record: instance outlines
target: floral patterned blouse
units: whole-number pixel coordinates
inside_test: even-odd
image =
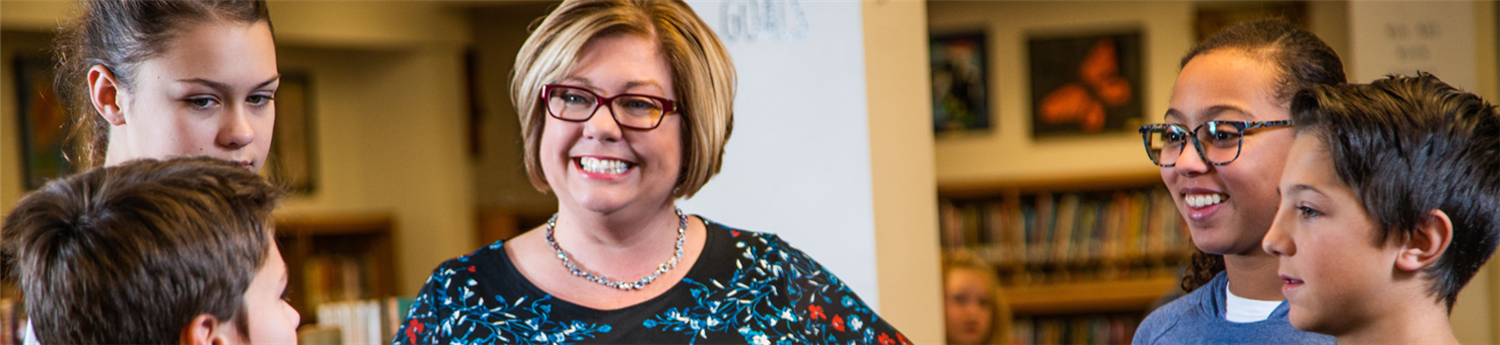
[[[596,343],[785,344],[910,344],[902,334],[884,321],[835,276],[805,254],[773,235],[729,228],[705,219],[708,238],[703,252],[682,281],[664,293],[645,302],[615,310],[595,310],[553,297],[524,278],[505,254],[503,240],[438,266],[415,300],[393,344]]]

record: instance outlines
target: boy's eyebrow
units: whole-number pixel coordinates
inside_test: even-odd
[[[1296,184],[1291,187],[1289,193],[1294,193],[1302,191],[1310,191],[1319,195],[1327,196],[1317,189],[1309,185],[1303,184]]]

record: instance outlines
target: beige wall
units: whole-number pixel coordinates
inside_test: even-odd
[[[942,289],[937,236],[936,193],[927,46],[925,4],[919,1],[863,2],[866,85],[868,103],[876,257],[881,315],[903,332],[913,343],[930,344],[944,342]]]
[[[317,140],[317,189],[313,194],[293,197],[279,212],[293,214],[317,214],[355,212],[390,212],[396,217],[397,293],[415,294],[432,270],[443,260],[474,250],[472,176],[466,143],[467,100],[463,76],[463,52],[470,38],[466,15],[437,2],[272,2],[271,12],[277,35],[279,68],[284,72],[301,71],[310,73]],[[0,1],[0,28],[12,31],[46,32],[70,15],[71,2],[28,2]],[[14,96],[7,94],[0,109],[0,134],[6,142],[0,153],[0,211],[8,211],[22,192],[18,161]],[[2,89],[9,90],[15,84],[5,67]],[[5,47],[19,43],[8,34]]]
[[[481,151],[474,166],[476,197],[479,207],[500,208],[546,214],[558,206],[555,197],[537,191],[529,182],[523,163],[519,121],[509,96],[510,75],[518,51],[530,33],[529,26],[540,17],[545,16],[556,3],[539,1],[508,4],[504,6],[479,8],[471,12],[478,87],[481,109],[479,125]]]

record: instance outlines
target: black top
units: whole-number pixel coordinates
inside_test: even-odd
[[[665,293],[641,303],[616,310],[599,310],[581,306],[551,296],[527,280],[509,259],[501,241],[441,264],[423,287],[396,336],[393,344],[589,343],[809,344],[816,343],[907,344],[907,339],[878,316],[844,284],[810,257],[773,235],[733,229],[704,219],[707,236],[704,250],[685,277]],[[594,284],[580,278],[577,284]]]

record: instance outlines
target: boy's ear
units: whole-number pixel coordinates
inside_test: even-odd
[[[1415,230],[1404,243],[1396,261],[1396,265],[1399,269],[1407,271],[1416,271],[1432,265],[1445,253],[1453,237],[1453,228],[1450,218],[1441,210],[1434,209],[1430,211],[1424,219],[1419,222]]]
[[[99,115],[112,125],[118,126],[126,123],[123,115],[121,95],[122,95],[122,88],[115,76],[108,68],[102,65],[92,65],[87,74],[91,103]]]
[[[227,323],[222,323],[213,316],[209,314],[200,314],[182,329],[180,337],[180,344],[187,345],[223,345],[229,343],[225,337],[226,333],[233,332],[230,328]]]

